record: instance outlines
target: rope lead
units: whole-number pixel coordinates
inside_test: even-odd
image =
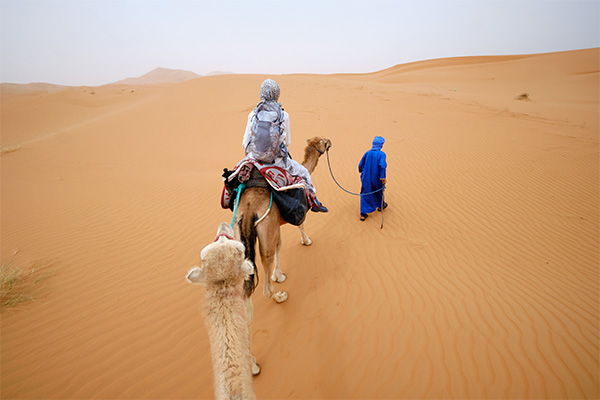
[[[338,186],[341,189],[347,193],[358,196],[368,195],[376,193],[385,189],[385,185],[380,189],[371,192],[365,193],[354,193],[347,190],[340,185],[335,178],[332,171],[329,158],[329,150],[327,150],[327,157],[328,167],[331,175],[334,181]]]
[[[352,195],[361,196],[368,195],[376,193],[380,191],[383,191],[382,196],[382,201],[380,211],[381,209],[382,220],[380,229],[383,229],[383,225],[384,219],[383,220],[384,200],[385,194],[384,190],[386,189],[385,185],[380,189],[371,192],[365,193],[354,193],[347,190],[340,185],[335,178],[332,171],[330,163],[329,154],[329,149],[326,150],[327,153],[327,157],[328,167],[331,175],[334,181],[340,189],[341,189],[345,192]]]
[[[231,224],[231,227],[234,228],[237,212],[239,200],[243,191],[244,191],[246,185],[245,183],[241,183],[238,187],[233,190],[237,193],[236,198],[234,204],[233,216]]]

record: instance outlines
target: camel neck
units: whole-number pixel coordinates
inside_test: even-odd
[[[320,154],[319,153],[316,148],[307,148],[305,158],[302,164],[308,171],[311,175],[312,174],[318,162]]]

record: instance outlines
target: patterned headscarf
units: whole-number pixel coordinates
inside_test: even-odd
[[[280,89],[278,83],[271,79],[267,79],[261,84],[260,95],[261,100],[268,101],[278,101],[280,94]]]

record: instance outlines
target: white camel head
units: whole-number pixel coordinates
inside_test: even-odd
[[[215,286],[228,286],[237,285],[253,273],[253,267],[251,263],[244,259],[245,251],[244,245],[240,242],[233,239],[233,229],[226,223],[222,223],[217,230],[217,236],[214,242],[205,247],[201,252],[201,267],[196,266],[189,271],[186,277],[188,282],[196,284],[202,284],[206,287]]]

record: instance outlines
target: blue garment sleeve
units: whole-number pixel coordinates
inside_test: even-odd
[[[363,173],[362,172],[364,166],[364,163],[366,155],[366,152],[361,159],[359,163],[358,168],[359,173]]]
[[[386,179],[386,167],[387,169],[386,154],[383,152],[381,152],[381,156],[379,161],[380,173],[380,179]]]

